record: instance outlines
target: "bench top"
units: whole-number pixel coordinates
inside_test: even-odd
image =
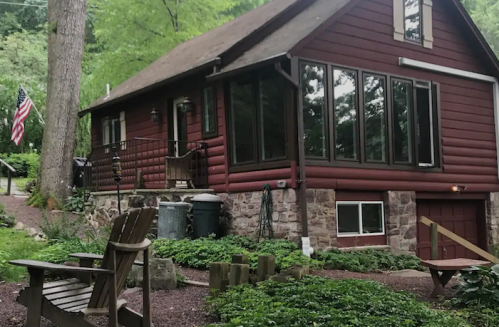
[[[462,258],[456,258],[458,259],[435,260],[422,260],[421,265],[425,266],[431,269],[440,270],[438,271],[447,270],[460,270],[472,267],[473,266],[484,266],[491,265],[490,261],[485,261],[477,260]]]

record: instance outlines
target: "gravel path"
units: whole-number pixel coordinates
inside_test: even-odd
[[[216,321],[213,317],[209,316],[203,309],[205,303],[204,298],[208,293],[208,289],[199,287],[187,286],[171,291],[156,291],[151,293],[151,299],[153,319],[153,323],[158,327],[198,327],[207,325]],[[23,287],[16,284],[0,284],[0,327],[20,327],[24,326],[26,317],[26,309],[15,301],[17,294]],[[128,301],[128,306],[137,312],[142,312],[142,291],[121,296]],[[91,319],[100,326],[107,326],[107,319],[100,317]],[[47,320],[43,318],[40,327],[57,327]]]

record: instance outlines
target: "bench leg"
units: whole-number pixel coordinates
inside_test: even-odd
[[[440,275],[438,271],[434,269],[430,269],[430,270],[434,285],[434,289],[431,295],[431,297],[436,297],[439,295],[443,296],[444,294],[444,288],[457,271],[455,270],[447,270],[443,271],[441,275]]]
[[[27,311],[27,320],[26,327],[38,327],[40,326],[42,311],[43,291],[44,271],[40,269],[28,268],[28,270],[30,277],[30,284],[29,288],[30,292],[30,296],[28,300]]]

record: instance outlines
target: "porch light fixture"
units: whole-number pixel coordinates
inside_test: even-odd
[[[121,165],[121,161],[116,151],[116,146],[113,146],[113,149],[114,155],[112,159],[113,178],[116,183],[117,187],[118,211],[121,216],[120,194],[120,190],[121,172],[122,174]]]
[[[194,102],[189,99],[188,97],[184,97],[184,100],[176,106],[181,110],[181,112],[185,113],[190,111],[194,111],[195,110],[195,106]]]
[[[157,111],[155,107],[154,106],[151,112],[151,121],[154,122],[159,122],[159,117],[160,119],[159,115],[160,116],[158,111]]]
[[[465,185],[453,185],[452,187],[452,191],[456,193],[461,193],[459,192],[463,191],[467,189],[467,186]]]

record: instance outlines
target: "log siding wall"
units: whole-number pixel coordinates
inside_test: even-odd
[[[392,0],[367,0],[362,2],[293,54],[307,60],[316,60],[349,67],[432,81],[440,83],[440,104],[443,172],[438,173],[418,171],[402,171],[383,169],[348,168],[307,166],[307,185],[312,188],[328,188],[348,190],[402,190],[448,192],[453,184],[466,184],[469,192],[489,192],[498,191],[496,151],[492,84],[475,81],[402,67],[398,65],[399,56],[478,73],[487,74],[488,70],[479,60],[473,46],[469,44],[452,16],[444,6],[445,0],[433,0],[433,22],[434,50],[410,43],[394,41],[393,34]]]

